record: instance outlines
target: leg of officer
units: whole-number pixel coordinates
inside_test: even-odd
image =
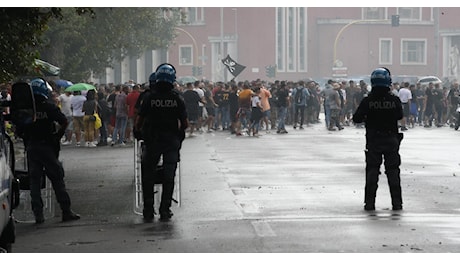
[[[40,147],[29,146],[27,149],[27,159],[30,182],[30,186],[31,206],[37,223],[41,223],[44,222],[43,211],[43,202],[41,196],[41,188],[42,178],[44,178],[44,171],[42,161],[39,157],[42,153],[36,151]]]
[[[28,164],[30,176],[31,199],[32,203],[32,209],[36,219],[36,223],[44,223],[43,212],[43,202],[41,196],[41,190],[42,178],[44,178],[44,173],[50,180],[57,200],[61,208],[63,217],[63,221],[76,220],[80,218],[77,214],[73,213],[70,208],[71,203],[70,198],[66,190],[64,180],[64,171],[62,165],[57,159],[54,148],[47,145],[40,144],[38,145],[30,145],[28,148]]]
[[[170,210],[172,198],[174,190],[174,183],[175,175],[177,167],[177,162],[179,161],[179,157],[180,141],[178,137],[172,137],[174,138],[169,138],[169,142],[162,145],[164,149],[163,158],[164,175],[163,177],[162,194],[160,208],[160,217],[162,220],[166,220],[170,218],[172,214]]]
[[[402,200],[400,180],[400,169],[399,167],[401,163],[401,159],[398,151],[399,147],[399,141],[395,138],[393,145],[389,151],[384,153],[385,164],[385,172],[387,176],[392,202],[393,209],[396,210],[402,209]]]
[[[374,149],[369,149],[365,152],[366,162],[366,174],[365,195],[365,199],[366,209],[373,210],[375,206],[375,200],[376,194],[378,187],[378,183],[380,171],[380,166],[382,162],[382,154]]]
[[[143,203],[144,207],[143,212],[143,217],[148,220],[152,219],[154,214],[154,172],[159,159],[160,155],[159,153],[155,153],[154,144],[147,144],[144,142],[142,147],[141,168],[141,177],[142,185]]]
[[[63,213],[69,213],[70,211],[71,202],[70,197],[66,190],[64,179],[64,170],[61,163],[58,160],[51,152],[44,153],[43,161],[45,165],[45,173],[51,182],[54,191],[58,202]]]

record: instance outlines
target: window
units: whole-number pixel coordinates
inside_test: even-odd
[[[282,71],[286,70],[285,69],[284,55],[285,47],[285,18],[285,14],[284,12],[285,8],[277,8],[277,40],[276,38],[277,44],[277,61],[276,66],[277,64],[277,70]]]
[[[421,19],[421,8],[419,7],[401,7],[403,8],[398,8],[398,14],[400,15],[400,19],[403,20],[415,20],[420,21]]]
[[[392,39],[380,39],[379,48],[379,64],[386,65],[392,64]]]
[[[426,65],[426,39],[402,39],[401,42],[401,64],[406,65]]]
[[[199,14],[203,15],[203,10],[202,8],[192,7],[188,7],[181,10],[183,11],[182,16],[183,14],[181,21],[184,24],[199,24],[203,22],[202,16],[201,18],[199,15]]]
[[[304,8],[299,8],[299,15],[298,13],[299,20],[298,25],[299,23],[299,49],[298,58],[299,56],[298,65],[298,70],[304,72],[307,70],[306,65],[307,50],[306,31],[307,26],[306,23],[306,13]]]
[[[180,46],[179,47],[179,64],[182,65],[193,65],[192,45],[182,45]]]
[[[384,7],[366,7],[362,9],[363,14],[362,16],[364,20],[372,20],[377,19],[375,20],[385,19],[386,17],[386,8]]]
[[[287,36],[288,43],[287,47],[288,47],[287,51],[288,51],[287,59],[288,71],[295,71],[295,57],[296,57],[295,53],[295,49],[296,41],[295,43],[296,36],[295,31],[294,29],[296,24],[295,21],[295,14],[294,9],[295,8],[292,7],[288,8],[288,38]]]
[[[290,72],[305,72],[307,69],[307,20],[306,8],[302,7],[297,8],[295,7],[291,7],[283,8],[277,8],[276,25],[276,61],[277,71]]]

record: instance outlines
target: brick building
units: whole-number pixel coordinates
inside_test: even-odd
[[[129,69],[120,66],[109,73],[125,75],[108,77],[100,82],[119,78],[121,82],[128,77],[144,83],[152,70],[162,61],[171,62],[176,68],[179,76],[192,75],[195,67],[195,72],[201,71],[201,75],[195,77],[216,81],[234,78],[220,62],[227,54],[240,64],[246,66],[245,70],[238,76],[237,80],[254,79],[275,80],[273,79],[292,80],[338,76],[339,77],[351,77],[369,74],[373,68],[380,66],[388,67],[394,75],[435,75],[439,77],[458,78],[460,73],[460,8],[456,7],[407,7],[401,8],[389,7],[192,7],[183,9],[186,15],[185,23],[180,25],[176,31],[178,35],[174,43],[166,50],[149,52],[140,59],[128,61]],[[267,77],[266,66],[276,66],[276,78]],[[399,26],[396,20],[392,20],[394,15],[399,15]]]

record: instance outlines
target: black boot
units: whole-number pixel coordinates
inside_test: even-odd
[[[375,205],[372,203],[366,203],[364,207],[364,210],[368,211],[372,211],[375,210]]]
[[[392,206],[392,210],[396,211],[401,210],[403,209],[401,204],[397,204]]]
[[[152,222],[154,217],[155,212],[154,211],[154,205],[153,198],[144,199],[143,218],[145,222]]]
[[[62,221],[64,222],[78,220],[80,219],[80,215],[73,212],[74,211],[69,210],[67,211],[63,211],[62,217]]]
[[[160,220],[163,221],[169,221],[173,215],[172,211],[169,209],[165,210],[161,210],[160,213]]]
[[[40,224],[44,223],[45,220],[44,217],[43,213],[38,213],[34,214],[35,218],[35,222],[36,224]]]
[[[152,222],[154,217],[154,211],[153,209],[145,208],[143,210],[143,218],[145,222]]]

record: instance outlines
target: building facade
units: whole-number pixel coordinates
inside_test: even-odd
[[[175,66],[179,77],[195,75],[196,78],[217,81],[227,81],[234,78],[220,60],[228,56],[246,68],[237,76],[236,80],[251,80],[259,78],[265,80],[297,80],[309,78],[336,77],[346,78],[369,74],[375,67],[384,66],[390,69],[394,75],[434,75],[441,77],[458,78],[460,73],[459,47],[460,43],[460,8],[452,7],[403,7],[267,7],[190,7],[184,9],[185,16],[184,23],[177,28],[177,37],[168,50],[148,52],[142,58],[129,62],[129,68],[123,68],[123,63],[108,73],[112,77],[105,77],[104,82],[132,79],[138,82],[145,82],[153,69],[161,62],[169,62]],[[273,78],[267,76],[267,66],[276,66],[276,73]]]

